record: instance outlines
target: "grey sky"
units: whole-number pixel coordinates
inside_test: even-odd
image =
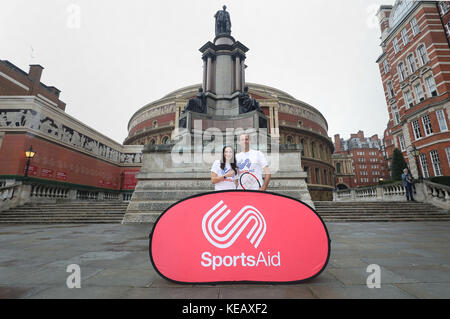
[[[246,80],[280,89],[317,108],[328,120],[330,138],[338,133],[345,138],[361,129],[368,135],[382,134],[389,119],[376,58],[381,54],[379,29],[372,17],[380,4],[393,4],[393,0],[382,1],[366,0],[332,0],[324,1],[286,0],[271,1],[259,0],[232,1],[220,0],[171,1],[149,0],[113,1],[99,0],[15,0],[3,1],[0,13],[0,59],[7,59],[27,72],[30,61],[45,68],[42,81],[61,90],[61,99],[67,103],[66,112],[105,135],[121,143],[127,135],[127,124],[133,113],[141,107],[179,88],[201,82],[202,76],[201,46],[214,38],[214,13],[226,4],[231,15],[233,37],[248,47]],[[32,46],[35,58],[30,60]]]

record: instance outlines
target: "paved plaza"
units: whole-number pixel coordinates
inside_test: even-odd
[[[148,249],[148,238],[152,225],[0,225],[0,298],[113,298],[242,299],[248,298],[255,299],[340,298],[450,298],[450,222],[417,222],[413,223],[327,223],[332,243],[330,259],[327,268],[319,277],[301,284],[287,285],[180,285],[163,280],[154,270],[149,260]],[[65,268],[71,264],[78,264],[81,269],[81,288],[69,289],[65,283],[69,274]],[[366,284],[368,274],[367,265],[378,264],[381,270],[381,288],[369,289]]]

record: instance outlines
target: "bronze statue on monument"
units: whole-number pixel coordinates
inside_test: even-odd
[[[224,10],[219,10],[214,16],[216,20],[215,29],[216,37],[220,35],[231,35],[231,22],[230,15],[226,10],[227,7],[224,4],[223,9]]]

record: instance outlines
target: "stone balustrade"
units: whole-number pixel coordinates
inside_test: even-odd
[[[333,201],[351,201],[355,202],[362,201],[406,201],[406,191],[401,181],[391,184],[381,185],[377,185],[353,189],[339,190],[333,192]],[[450,209],[450,187],[443,185],[430,182],[425,180],[416,182],[413,187],[413,194],[415,200],[432,204],[443,209]]]
[[[30,197],[41,198],[68,198],[69,193],[69,189],[68,188],[64,188],[52,186],[38,185],[33,185],[32,184],[31,189]]]
[[[133,194],[131,193],[123,193],[122,196],[122,200],[125,202],[130,202]]]
[[[13,180],[0,180],[0,212],[15,207],[30,203],[54,203],[64,201],[70,202],[91,201],[130,201],[132,194],[130,191],[116,192],[111,192],[99,190],[92,191],[88,190],[82,190],[69,186],[59,186],[48,183],[29,180],[23,180],[19,181]]]
[[[450,205],[450,187],[443,185],[427,181],[424,181],[424,189],[426,197],[428,202],[434,205],[442,208],[449,209]]]

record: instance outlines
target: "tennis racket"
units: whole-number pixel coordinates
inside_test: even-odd
[[[259,190],[261,187],[261,185],[257,177],[251,173],[250,172],[246,172],[242,174],[239,180],[240,186],[241,184],[242,189],[247,190]]]

